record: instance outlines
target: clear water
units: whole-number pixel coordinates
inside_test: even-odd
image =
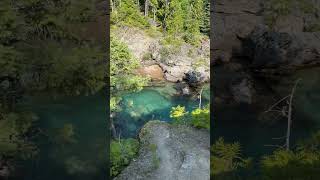
[[[140,92],[136,93],[127,94],[122,97],[123,99],[121,106],[122,112],[117,114],[114,123],[119,134],[123,137],[136,137],[136,136],[143,125],[148,121],[153,120],[170,121],[170,112],[172,107],[180,105],[185,106],[187,111],[190,111],[198,107],[199,101],[197,97],[178,96],[174,95],[176,91],[173,84],[168,84],[164,87],[160,87],[146,88]],[[203,92],[202,101],[205,106],[209,101],[210,93],[207,85]]]

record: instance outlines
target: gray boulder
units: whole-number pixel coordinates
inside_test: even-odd
[[[138,157],[130,163],[128,167],[123,170],[115,179],[118,180],[191,180],[210,180],[210,135],[208,131],[204,130],[199,130],[191,127],[183,126],[174,126],[164,122],[156,121],[149,121],[142,129],[139,136],[141,146]]]

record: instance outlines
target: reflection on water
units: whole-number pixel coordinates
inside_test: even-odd
[[[23,179],[30,180],[90,180],[95,180],[104,179],[107,153],[106,151],[107,133],[105,108],[106,106],[105,96],[101,93],[92,96],[70,97],[57,98],[56,100],[48,96],[34,97],[29,97],[22,106],[36,113],[39,117],[37,127],[41,128],[42,134],[37,140],[37,144],[40,149],[40,153],[34,160],[26,162],[27,169],[26,170],[27,176]]]

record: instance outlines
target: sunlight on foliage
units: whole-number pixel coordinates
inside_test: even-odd
[[[188,113],[185,109],[185,107],[183,106],[177,105],[179,106],[173,107],[172,108],[170,112],[170,118],[172,118],[174,123],[177,124],[183,124],[187,123],[184,121],[186,120],[185,117]]]

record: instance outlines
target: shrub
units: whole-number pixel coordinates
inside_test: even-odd
[[[139,149],[139,144],[137,140],[130,138],[128,139],[124,139],[119,141],[113,140],[111,142],[110,147],[111,153],[110,151],[110,156],[111,166],[110,170],[111,176],[115,176],[119,174],[130,162],[137,154]]]

